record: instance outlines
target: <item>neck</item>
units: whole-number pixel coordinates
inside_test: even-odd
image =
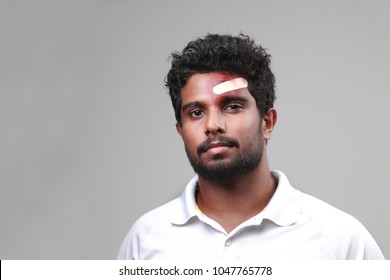
[[[267,162],[265,152],[263,158],[258,167],[254,170],[238,178],[222,182],[213,182],[199,177],[199,191],[197,197],[197,202],[200,209],[209,217],[216,220],[228,233],[240,224],[245,221],[261,212],[268,203],[274,193],[277,184],[270,171]]]

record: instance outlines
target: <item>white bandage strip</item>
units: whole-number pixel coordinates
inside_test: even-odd
[[[243,78],[239,77],[228,81],[223,82],[213,87],[213,92],[218,95],[221,94],[231,91],[243,88],[245,88],[248,86],[248,82]]]

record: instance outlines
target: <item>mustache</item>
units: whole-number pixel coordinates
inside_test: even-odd
[[[227,146],[234,147],[239,147],[239,143],[236,139],[224,136],[220,136],[213,138],[209,138],[198,146],[197,149],[198,156],[199,155],[207,151],[209,146],[214,142],[218,142],[222,143]]]

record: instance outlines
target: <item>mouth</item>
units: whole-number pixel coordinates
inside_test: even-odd
[[[219,136],[218,139],[208,139],[197,148],[197,152],[199,156],[204,153],[213,154],[219,154],[225,152],[234,147],[235,147],[239,148],[239,144],[237,140],[229,137],[223,136]]]
[[[211,143],[205,147],[204,151],[206,152],[210,150],[213,150],[223,148],[231,148],[232,146],[232,145],[225,142],[213,142]]]
[[[234,146],[224,142],[213,142],[205,147],[204,153],[207,154],[211,155],[213,156],[222,154],[226,152],[231,148]]]

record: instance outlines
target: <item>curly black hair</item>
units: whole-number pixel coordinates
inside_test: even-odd
[[[275,78],[270,68],[270,56],[260,45],[256,45],[253,39],[246,35],[240,34],[237,36],[213,34],[208,34],[203,38],[199,38],[188,43],[181,53],[175,51],[171,55],[171,68],[165,79],[165,84],[169,91],[177,122],[181,124],[181,90],[185,85],[190,76],[196,73],[206,73],[216,71],[223,72],[240,76],[244,78],[248,81],[248,90],[256,101],[260,116],[264,116],[267,111],[272,108],[275,98]]]

